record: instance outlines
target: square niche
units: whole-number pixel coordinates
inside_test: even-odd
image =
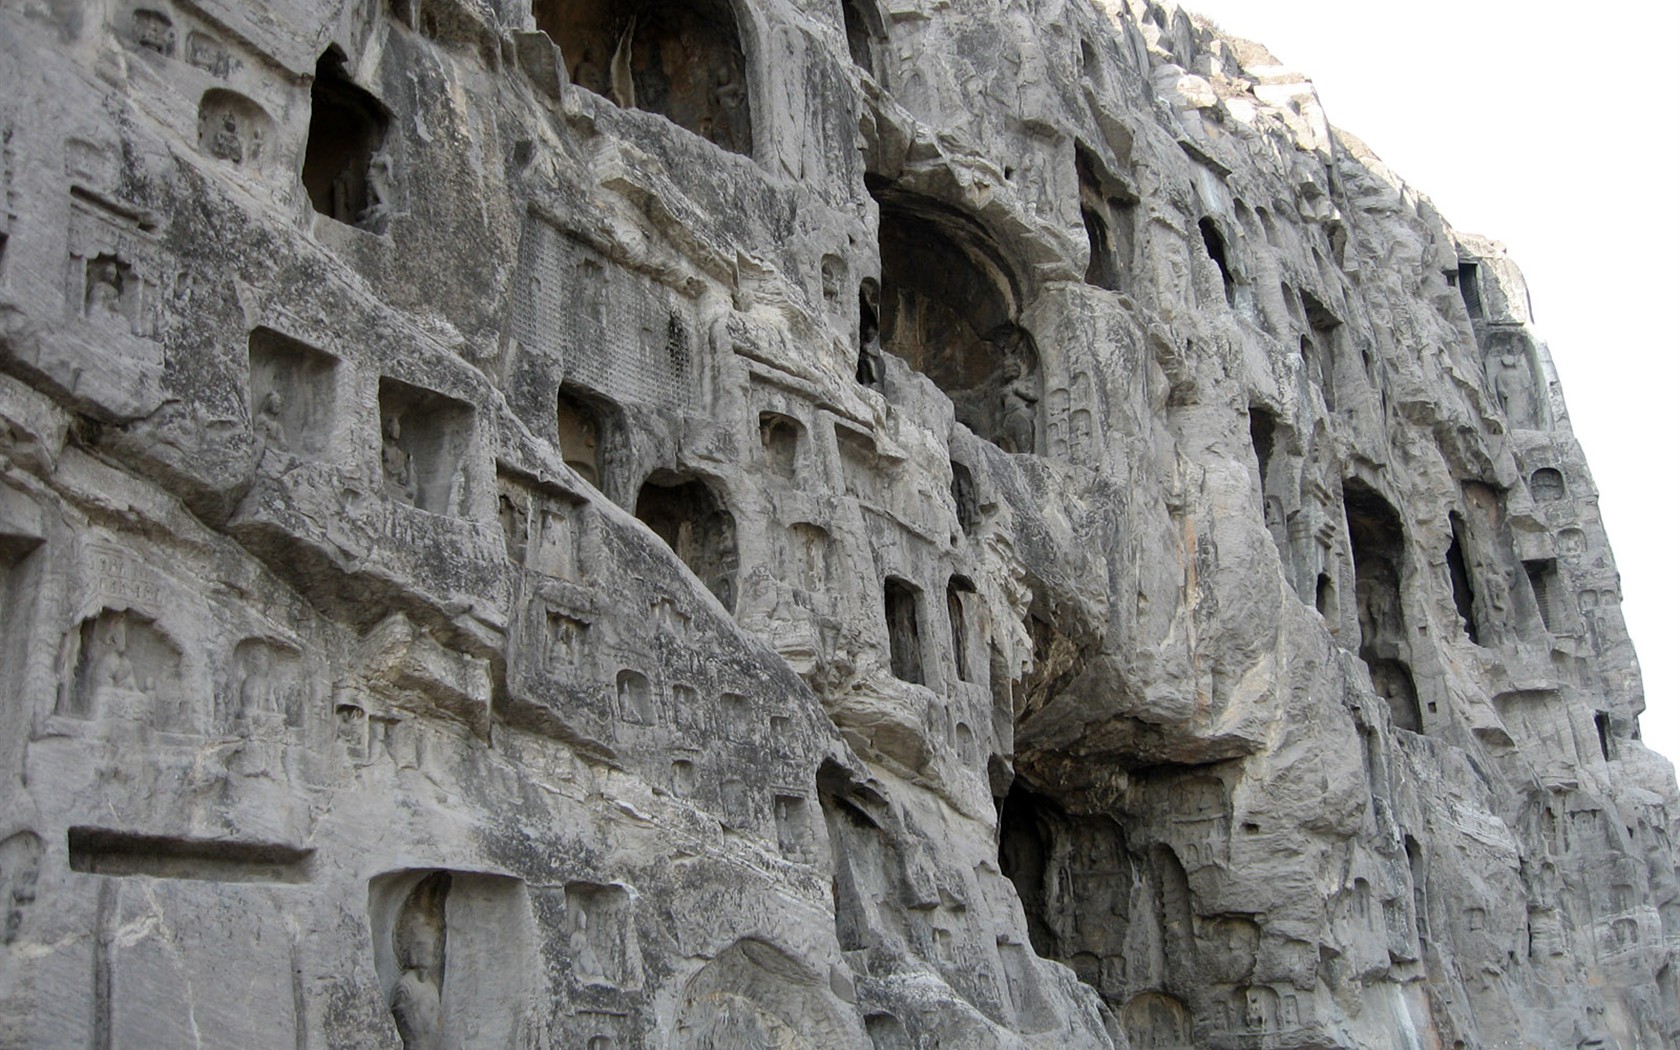
[[[250,409],[253,428],[259,444],[268,449],[308,459],[324,459],[331,447],[338,413],[336,403],[336,358],[273,330],[259,327],[249,337],[250,369]]]
[[[385,491],[392,498],[433,514],[459,515],[466,505],[467,487],[466,467],[476,424],[472,406],[445,395],[385,377],[379,383],[381,462]]]

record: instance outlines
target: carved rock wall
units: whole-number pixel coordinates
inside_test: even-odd
[[[482,1048],[1661,1047],[1680,1042],[1674,770],[1638,742],[1642,694],[1594,490],[1520,275],[1497,244],[1457,232],[1358,142],[1327,124],[1310,82],[1174,7],[1132,0],[639,0],[105,0],[0,2],[0,1045]]]

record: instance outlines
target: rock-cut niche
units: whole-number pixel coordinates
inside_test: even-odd
[[[263,450],[313,459],[322,458],[331,446],[336,418],[336,358],[271,329],[257,327],[249,336],[250,400],[253,433]]]
[[[880,205],[879,235],[882,264],[880,315],[882,347],[934,382],[953,402],[957,420],[981,437],[1012,453],[1037,452],[1038,408],[1042,390],[1038,349],[1030,334],[1019,323],[1020,286],[1001,251],[974,219],[927,198],[873,183],[871,189]]]
[[[643,484],[636,501],[636,514],[694,573],[728,610],[733,611],[739,562],[734,518],[719,498],[704,481],[657,473]]]
[[[1104,174],[1102,165],[1090,151],[1081,144],[1076,146],[1076,169],[1079,181],[1081,218],[1087,234],[1089,256],[1085,279],[1091,285],[1113,291],[1129,291],[1131,286],[1135,235],[1136,198]]]
[[[882,76],[879,59],[887,44],[886,34],[880,18],[871,0],[843,0],[842,7],[843,22],[850,55],[854,64],[864,72],[879,80]]]
[[[495,875],[437,870],[397,872],[377,877],[369,885],[369,905],[375,965],[383,997],[404,1050],[438,1050],[460,1046],[510,1046],[532,1019],[524,1015],[536,991],[533,976],[537,971],[532,909],[525,885],[518,879]]]
[[[727,0],[535,0],[531,8],[536,25],[560,48],[571,82],[624,107],[653,112],[731,152],[751,155],[753,143],[747,57],[733,5]]]
[[[76,652],[74,673],[58,703],[57,713],[65,717],[126,721],[172,731],[186,728],[187,713],[181,678],[182,650],[150,617],[133,611],[106,609],[84,621],[72,637]]]
[[[1367,664],[1376,691],[1388,701],[1395,727],[1419,733],[1424,729],[1409,660],[1410,651],[1402,598],[1404,555],[1404,529],[1397,511],[1378,493],[1355,478],[1344,483],[1344,499],[1354,563],[1360,637],[1359,657]]]
[[[380,380],[378,397],[381,432],[381,465],[386,495],[433,514],[452,515],[462,513],[467,497],[466,467],[473,439],[475,414],[470,405],[444,395],[385,377]]]
[[[315,211],[340,222],[383,233],[389,214],[392,174],[390,157],[385,148],[390,118],[385,106],[349,78],[343,53],[332,47],[319,58],[311,93],[311,111],[302,180]]]
[[[596,489],[606,489],[606,480],[614,455],[613,440],[617,430],[618,412],[608,401],[571,386],[563,386],[557,397],[557,423],[560,449],[564,462]]]

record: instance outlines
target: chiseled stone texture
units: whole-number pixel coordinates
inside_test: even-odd
[[[0,0],[0,1044],[7,1047],[476,1048],[1652,1048],[1680,1045],[1674,771],[1637,739],[1643,697],[1594,490],[1520,275],[1497,244],[1459,233],[1360,144],[1327,124],[1310,81],[1175,8],[1132,0]]]

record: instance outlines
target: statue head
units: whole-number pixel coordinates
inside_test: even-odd
[[[444,963],[445,929],[444,905],[449,886],[448,873],[436,872],[422,879],[401,906],[392,934],[392,949],[399,967],[404,970],[424,970],[440,976]]]

